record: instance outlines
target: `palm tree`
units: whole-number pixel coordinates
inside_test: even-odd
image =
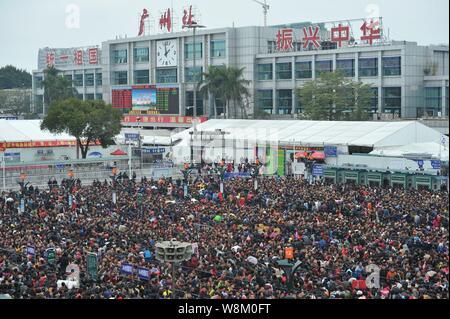
[[[210,66],[207,72],[203,73],[202,80],[199,82],[198,87],[201,95],[208,99],[210,95],[212,96],[214,105],[214,117],[217,118],[216,99],[223,99],[224,95],[224,84],[226,79],[223,67],[214,66]]]
[[[240,108],[241,118],[243,117],[244,109],[243,98],[250,95],[249,91],[247,87],[250,83],[250,81],[243,78],[243,73],[245,68],[237,69],[239,68],[233,68],[231,67],[226,70],[227,76],[227,88],[228,86],[230,100],[234,101],[233,102],[234,110],[234,118],[237,118],[237,110],[239,104]]]
[[[42,82],[44,89],[44,103],[50,106],[54,101],[63,100],[75,97],[76,98],[78,94],[78,91],[72,87],[72,81],[66,77],[59,75],[60,71],[53,67],[50,67],[44,71],[45,77]]]
[[[247,86],[250,82],[250,81],[243,79],[243,74],[244,68],[240,69],[229,67],[224,67],[210,66],[207,73],[203,73],[203,80],[199,84],[201,94],[207,98],[210,93],[214,100],[214,107],[215,117],[217,117],[216,103],[216,99],[222,100],[225,104],[226,119],[230,117],[230,102],[233,101],[234,111],[234,118],[237,118],[237,105],[241,104],[241,114],[243,109],[242,102],[244,97],[249,96],[249,92]]]

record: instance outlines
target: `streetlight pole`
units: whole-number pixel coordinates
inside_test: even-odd
[[[190,141],[190,165],[192,168],[193,162],[194,153],[193,150],[193,136],[194,132],[190,131],[192,132],[189,132],[190,136],[191,136]]]
[[[195,22],[193,22],[190,24],[182,27],[184,28],[185,27],[189,29],[193,29],[193,59],[194,81],[193,100],[194,98],[193,105],[194,109],[193,110],[193,118],[197,117],[197,89],[198,81],[196,69],[196,29],[199,28],[206,28],[206,26],[200,25]]]
[[[3,191],[6,192],[6,167],[5,158],[5,154],[3,151],[2,162],[2,171],[3,187]]]

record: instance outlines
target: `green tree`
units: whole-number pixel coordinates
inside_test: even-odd
[[[66,133],[76,138],[77,144],[80,148],[83,160],[86,158],[89,148],[91,142],[99,141],[104,148],[114,144],[113,138],[120,133],[121,127],[121,113],[110,105],[106,105],[103,100],[85,101],[72,98],[71,99],[56,101],[50,107],[46,116],[41,125],[41,129],[46,129],[53,133]]]
[[[21,70],[11,65],[6,65],[0,69],[0,89],[10,89],[21,88],[23,89],[32,87],[32,75],[25,70]]]
[[[0,90],[0,110],[4,110],[4,111],[17,116],[24,114],[30,113],[31,95],[30,90],[22,89],[11,89],[9,90]]]
[[[230,100],[233,101],[234,118],[238,118],[238,108],[242,119],[245,109],[243,100],[250,95],[248,88],[250,81],[243,79],[243,73],[246,68],[235,68],[231,67],[226,69],[226,85]]]
[[[327,120],[331,121],[350,120],[358,120],[360,121],[368,119],[368,110],[372,94],[370,90],[370,86],[359,82],[355,82],[346,78],[341,72],[337,71],[333,72],[322,73],[317,80],[307,82],[303,87],[296,91],[301,103],[304,107],[306,118],[312,120]]]
[[[203,97],[208,99],[211,94],[214,105],[214,117],[217,118],[217,111],[216,98],[223,101],[223,90],[224,84],[226,80],[224,71],[224,67],[218,66],[210,66],[207,72],[203,73],[202,80],[198,83],[198,88]]]
[[[203,74],[203,79],[198,86],[200,92],[204,97],[212,96],[214,101],[214,109],[215,117],[217,117],[217,112],[215,100],[219,99],[225,103],[226,117],[230,119],[230,114],[231,102],[233,102],[234,116],[237,119],[237,111],[239,107],[243,113],[244,111],[244,106],[243,99],[250,94],[246,86],[251,82],[244,79],[243,76],[244,68],[240,69],[231,67],[219,66],[210,66],[207,72]]]
[[[63,75],[59,75],[59,71],[52,66],[44,71],[44,79],[42,82],[44,89],[44,101],[46,105],[51,105],[54,101],[65,100],[71,98],[76,98],[78,94],[78,91],[72,87],[72,81]]]

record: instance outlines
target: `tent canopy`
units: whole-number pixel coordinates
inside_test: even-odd
[[[223,137],[227,140],[245,140],[255,143],[273,142],[282,145],[310,145],[314,146],[325,145],[336,145],[370,147],[378,147],[399,146],[416,143],[439,142],[442,136],[439,132],[416,121],[394,121],[388,122],[370,121],[360,122],[350,121],[346,122],[320,121],[306,121],[292,120],[288,121],[266,120],[210,120],[196,126],[197,133],[203,132],[204,137],[220,130],[226,133]],[[179,146],[189,146],[192,128],[174,135],[173,140],[181,139]]]
[[[19,142],[50,141],[73,141],[77,140],[74,137],[64,133],[62,134],[55,134],[40,129],[41,121],[39,120],[0,120],[0,142]]]
[[[442,144],[434,142],[426,143],[414,143],[395,148],[387,147],[376,148],[374,151],[369,154],[374,155],[397,157],[406,157],[414,155],[420,155],[427,156],[445,161],[449,161],[449,149],[448,138],[446,138],[446,143],[442,143]]]

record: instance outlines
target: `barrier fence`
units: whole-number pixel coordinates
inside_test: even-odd
[[[80,179],[83,185],[89,184],[96,180],[102,181],[106,180],[110,180],[113,175],[113,167],[109,168],[89,165],[78,165],[72,168],[56,169],[37,169],[22,171],[8,171],[0,169],[0,189],[4,191],[9,190],[15,190],[20,189],[20,182],[36,187],[43,188],[48,187],[49,180],[55,180],[60,184],[63,179]],[[182,178],[182,173],[178,167],[158,164],[151,164],[149,165],[143,165],[142,168],[136,167],[132,167],[132,173],[136,174],[136,179],[140,179],[144,177],[148,179],[158,179],[163,177]],[[117,170],[115,171],[116,175],[123,173],[129,174],[129,170],[128,165],[116,165]]]

